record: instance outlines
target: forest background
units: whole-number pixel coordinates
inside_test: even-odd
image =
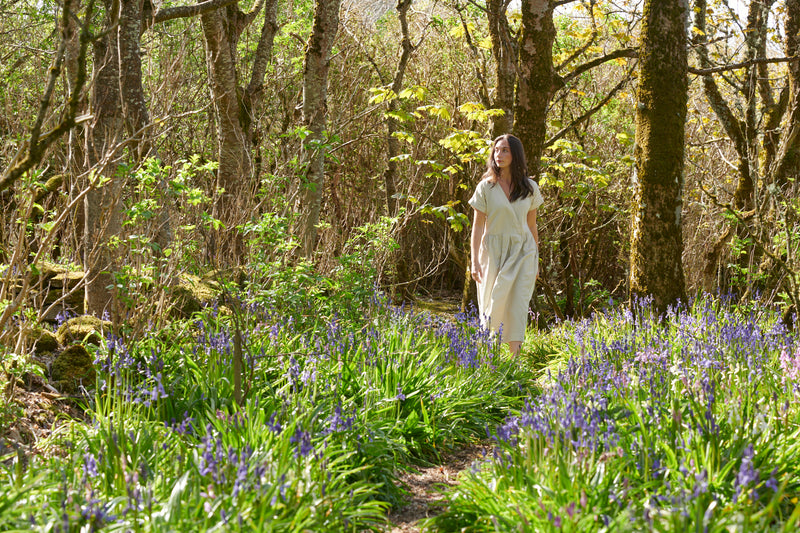
[[[541,212],[543,316],[584,316],[598,303],[633,293],[656,294],[662,308],[689,293],[725,291],[782,302],[789,311],[797,296],[795,171],[796,167],[796,7],[793,2],[695,2],[685,25],[686,66],[658,74],[667,85],[688,69],[688,85],[670,89],[688,96],[686,120],[668,127],[686,128],[677,165],[678,189],[656,193],[671,201],[652,207],[674,222],[664,230],[676,236],[636,243],[633,221],[646,220],[635,162],[636,116],[644,113],[637,90],[642,4],[635,2],[497,2],[365,3],[260,1],[253,3],[212,0],[189,6],[134,1],[53,3],[19,1],[3,5],[1,117],[2,221],[3,325],[26,306],[51,319],[62,309],[121,317],[158,315],[171,299],[154,296],[179,284],[180,274],[207,274],[260,264],[272,266],[257,274],[278,284],[287,276],[322,275],[333,292],[364,276],[401,298],[465,290],[470,213],[465,202],[484,170],[489,138],[509,130],[521,137],[546,200]],[[70,298],[46,299],[40,262],[55,262],[86,273]],[[631,283],[632,267],[649,262],[656,277],[673,271],[666,290],[653,281]],[[18,290],[19,272],[29,272],[25,290]],[[681,98],[665,105],[681,115]]]
[[[754,530],[793,531],[800,520],[800,410],[800,355],[795,334],[800,285],[797,177],[800,173],[800,0],[706,1],[453,0],[430,2],[207,0],[193,4],[139,0],[0,1],[0,486],[0,529],[21,531],[176,530],[306,531],[385,530],[408,494],[401,473],[478,443],[493,449],[449,492],[447,509],[429,524],[441,530],[531,531]],[[490,139],[510,131],[520,138],[546,201],[539,213],[541,272],[522,358],[511,359],[468,309],[475,292],[468,273],[469,198],[485,169]],[[410,312],[407,302],[447,298],[446,313]]]

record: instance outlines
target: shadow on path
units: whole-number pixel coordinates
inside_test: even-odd
[[[444,456],[442,464],[419,468],[412,472],[404,472],[399,475],[400,481],[409,492],[408,500],[404,505],[392,510],[388,517],[391,524],[389,532],[394,533],[408,533],[421,531],[418,524],[421,519],[438,515],[445,503],[443,493],[448,489],[458,484],[458,477],[461,472],[469,468],[476,461],[482,460],[485,454],[491,454],[491,447],[487,445],[475,445],[452,451]]]

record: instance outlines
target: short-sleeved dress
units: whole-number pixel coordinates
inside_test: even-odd
[[[530,179],[535,194],[510,202],[500,185],[484,179],[478,185],[469,203],[473,208],[486,214],[487,220],[478,255],[483,275],[482,283],[477,283],[479,309],[484,324],[502,335],[502,342],[523,341],[526,327],[529,304],[533,294],[538,270],[538,249],[527,223],[528,212],[538,208],[543,202],[538,185]]]

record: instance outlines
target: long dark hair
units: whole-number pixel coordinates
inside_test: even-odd
[[[505,134],[496,138],[492,143],[487,162],[487,170],[483,177],[492,179],[495,185],[499,179],[502,170],[497,165],[493,157],[494,153],[495,147],[500,140],[504,139],[508,142],[512,158],[511,169],[512,185],[510,195],[510,201],[513,202],[519,199],[523,199],[535,193],[529,179],[523,145],[519,139],[513,135],[509,134]]]

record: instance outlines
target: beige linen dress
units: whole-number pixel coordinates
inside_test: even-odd
[[[487,220],[478,255],[484,281],[477,284],[479,309],[483,323],[494,331],[500,333],[502,342],[523,341],[526,327],[529,303],[532,297],[538,270],[538,249],[527,223],[528,212],[539,207],[543,201],[538,185],[530,179],[534,193],[525,198],[510,202],[500,185],[484,179],[478,185],[469,203],[473,208],[486,214]]]

